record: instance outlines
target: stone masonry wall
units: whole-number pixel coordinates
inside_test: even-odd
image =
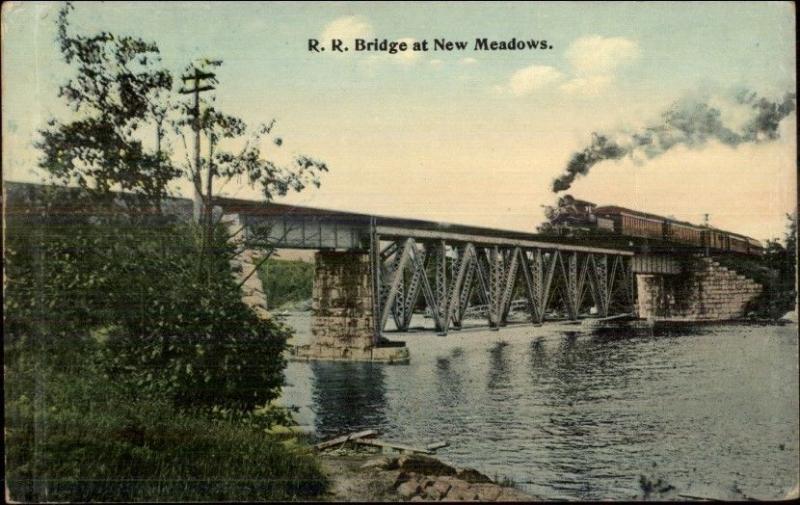
[[[267,299],[261,279],[255,270],[260,258],[256,252],[245,247],[243,228],[237,214],[223,215],[221,222],[228,228],[229,241],[235,245],[237,254],[230,262],[233,278],[238,282],[244,281],[241,287],[242,291],[242,301],[255,312],[260,319],[267,319],[271,317],[267,307]]]
[[[312,305],[313,314],[312,331],[316,345],[340,348],[344,354],[358,354],[369,350],[373,344],[373,300],[368,255],[359,253],[321,251],[316,254],[316,263]]]
[[[735,271],[722,266],[710,258],[696,258],[687,271],[680,275],[637,275],[638,304],[639,316],[643,318],[663,320],[729,320],[744,316],[747,304],[762,292],[762,286]]]
[[[407,347],[382,347],[373,345],[373,300],[369,259],[367,254],[354,252],[318,251],[315,256],[316,263],[312,304],[312,344],[296,347],[293,352],[296,358],[307,359],[369,361],[379,361],[393,363],[404,363],[408,361]]]

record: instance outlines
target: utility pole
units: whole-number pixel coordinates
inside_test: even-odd
[[[192,175],[194,188],[193,209],[193,218],[195,223],[199,223],[202,210],[202,181],[200,171],[201,158],[200,151],[200,133],[201,129],[200,120],[200,93],[206,91],[214,90],[214,86],[207,84],[201,86],[201,80],[216,78],[214,73],[202,72],[198,69],[194,68],[194,73],[189,75],[182,76],[183,82],[193,81],[194,89],[182,89],[178,92],[182,94],[194,94],[194,119],[195,141],[194,149],[195,153],[195,167]]]

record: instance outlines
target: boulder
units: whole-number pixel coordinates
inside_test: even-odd
[[[469,501],[478,499],[478,495],[474,490],[469,487],[463,488],[457,487],[453,487],[450,491],[446,497],[446,501]]]
[[[465,481],[461,480],[451,477],[442,477],[436,482],[441,482],[449,485],[450,486],[449,490],[447,494],[448,499],[454,494],[461,494],[465,493],[470,488],[470,484]]]
[[[442,480],[436,480],[431,487],[426,489],[426,492],[431,493],[434,491],[440,496],[440,499],[446,496],[452,487],[450,483]]]
[[[379,458],[374,458],[367,461],[362,465],[361,464],[361,469],[367,469],[372,468],[390,470],[393,462],[396,466],[396,458],[384,457],[377,457]]]
[[[431,476],[446,476],[455,475],[457,472],[455,468],[440,461],[434,458],[417,454],[402,456],[397,460],[398,468],[403,470]]]
[[[499,495],[496,499],[496,501],[530,501],[531,497],[523,492],[513,488],[502,487]]]
[[[481,484],[474,484],[469,488],[474,491],[478,494],[479,500],[484,501],[496,501],[500,495],[503,489],[499,486],[495,484],[479,483]]]
[[[403,483],[413,479],[414,475],[407,472],[401,471],[397,474],[396,479],[394,485],[396,487]]]
[[[433,486],[426,488],[423,492],[425,497],[428,499],[437,501],[442,499],[444,496],[435,488]]]
[[[458,470],[456,474],[455,473],[456,478],[463,480],[470,483],[492,483],[493,481],[487,476],[481,473],[476,470],[468,468]]]
[[[420,493],[421,487],[418,481],[413,479],[402,483],[397,488],[397,494],[403,498],[408,499]]]

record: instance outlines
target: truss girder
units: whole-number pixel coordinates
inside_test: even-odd
[[[531,323],[541,323],[550,316],[548,311],[553,300],[560,300],[564,303],[555,307],[565,309],[567,318],[574,320],[584,316],[587,307],[584,303],[588,292],[597,315],[607,317],[611,306],[631,311],[635,303],[635,277],[631,258],[613,254],[517,246],[490,246],[465,242],[426,241],[419,245],[413,236],[390,243],[375,255],[380,270],[376,276],[378,283],[377,324],[382,332],[390,314],[398,330],[407,331],[421,295],[438,331],[445,334],[452,328],[460,328],[468,310],[485,311],[490,326],[495,327],[506,325],[512,306],[520,306],[514,299],[519,281],[528,312],[527,317]],[[475,292],[482,305],[469,308]]]

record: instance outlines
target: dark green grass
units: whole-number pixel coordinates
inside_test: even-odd
[[[303,446],[289,445],[262,431],[224,421],[213,421],[204,416],[177,412],[168,403],[151,399],[132,400],[129,393],[122,393],[114,380],[79,368],[54,371],[45,366],[29,364],[25,367],[13,366],[6,370],[6,480],[12,500],[19,501],[258,501],[312,499],[324,492],[327,484],[316,459]]]

